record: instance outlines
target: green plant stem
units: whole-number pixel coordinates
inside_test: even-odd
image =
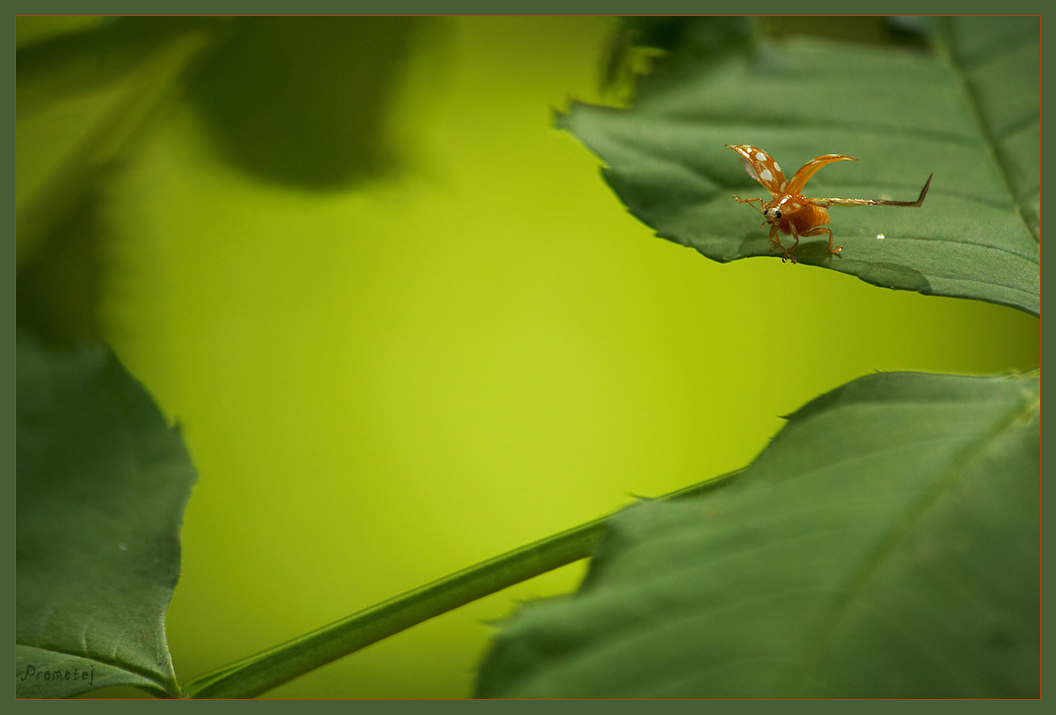
[[[611,514],[511,551],[395,597],[268,650],[195,679],[184,688],[182,698],[251,698],[410,627],[523,581],[592,555],[598,544]],[[679,499],[701,494],[726,484],[743,470],[737,470],[663,496],[661,500]]]

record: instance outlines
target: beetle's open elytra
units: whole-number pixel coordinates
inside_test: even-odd
[[[780,167],[768,153],[749,145],[725,145],[738,154],[748,174],[769,191],[772,199],[732,197],[738,202],[751,204],[767,219],[760,227],[770,224],[770,243],[783,252],[782,261],[795,262],[794,252],[802,237],[822,235],[828,233],[830,254],[839,254],[843,246],[833,247],[833,232],[825,226],[829,221],[827,207],[834,205],[876,205],[921,207],[929,189],[933,174],[929,177],[916,201],[871,200],[831,198],[811,198],[801,195],[807,182],[823,165],[839,161],[858,161],[850,156],[831,154],[819,156],[808,162],[795,173],[791,180],[787,182]],[[796,240],[791,249],[782,246],[778,233],[791,234]]]

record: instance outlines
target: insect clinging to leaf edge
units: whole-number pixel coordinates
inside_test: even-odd
[[[829,234],[829,254],[839,254],[843,246],[833,247],[833,232],[825,226],[830,219],[826,208],[832,205],[876,205],[921,207],[929,189],[933,174],[929,177],[916,201],[899,201],[831,198],[818,199],[803,196],[802,192],[808,180],[824,165],[838,161],[858,161],[847,155],[828,154],[819,156],[804,164],[788,182],[779,165],[768,153],[749,145],[725,145],[738,154],[748,174],[769,191],[772,199],[732,197],[740,203],[748,203],[758,210],[766,220],[760,227],[770,224],[770,243],[783,251],[782,261],[790,260],[795,263],[794,252],[802,237]],[[790,248],[783,247],[778,232],[793,235],[796,243]],[[752,203],[758,201],[759,207]]]

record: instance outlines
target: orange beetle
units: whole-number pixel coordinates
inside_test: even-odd
[[[786,181],[780,166],[766,152],[749,145],[726,146],[738,154],[747,172],[770,192],[772,200],[766,201],[760,198],[743,199],[737,196],[732,197],[740,203],[748,203],[761,212],[767,221],[760,227],[770,224],[770,243],[783,251],[782,261],[789,260],[796,262],[793,255],[801,237],[829,234],[829,252],[837,255],[843,246],[834,247],[832,230],[823,226],[829,222],[827,207],[835,204],[858,205],[921,206],[929,189],[933,174],[929,178],[915,202],[899,201],[828,198],[818,199],[805,197],[801,193],[810,177],[826,164],[843,160],[858,161],[851,156],[828,154],[814,158],[798,170],[790,181]],[[796,243],[788,250],[781,243],[777,232],[793,235]],[[758,201],[759,207],[751,203]]]

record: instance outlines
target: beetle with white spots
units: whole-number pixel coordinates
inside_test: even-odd
[[[833,247],[833,232],[824,225],[829,222],[828,207],[832,205],[881,205],[918,207],[922,205],[929,189],[933,174],[927,180],[917,200],[912,202],[902,201],[829,198],[815,199],[801,195],[807,182],[822,166],[838,161],[858,161],[852,157],[829,153],[808,161],[788,182],[776,161],[764,151],[749,145],[725,145],[738,154],[747,173],[769,191],[771,199],[732,197],[739,202],[751,204],[767,219],[762,226],[770,225],[770,243],[783,252],[782,260],[796,263],[794,253],[801,237],[816,236],[828,233],[830,254],[835,255],[841,252],[842,246]],[[778,236],[780,232],[794,237],[796,243],[790,248],[784,248]],[[760,202],[757,207],[752,202]]]

